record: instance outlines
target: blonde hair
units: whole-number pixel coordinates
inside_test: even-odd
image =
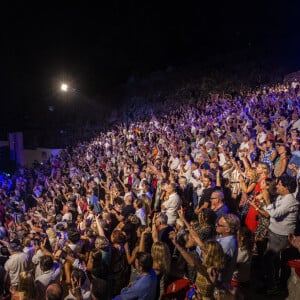
[[[259,162],[258,165],[259,166],[264,170],[263,173],[264,175],[268,176],[270,173],[270,169],[269,165],[263,162]]]
[[[171,261],[171,257],[169,248],[168,247],[165,243],[158,241],[154,242],[151,248],[151,255],[153,259],[153,263],[159,271],[160,273],[164,274],[168,274],[170,270]]]
[[[250,168],[246,171],[246,175],[250,180],[252,182],[257,182],[258,180],[258,175],[255,169],[254,168]]]
[[[23,246],[25,247],[29,247],[31,243],[31,239],[29,237],[25,237],[27,238],[24,238],[23,242]]]
[[[28,300],[35,299],[35,292],[34,277],[32,273],[33,272],[29,272],[23,271],[24,272],[20,272],[19,277],[20,283],[19,281],[18,291],[24,293],[24,300]]]
[[[106,237],[102,236],[97,236],[95,240],[96,241],[98,242],[98,247],[96,248],[103,249],[104,249],[110,245],[110,243],[108,239]]]
[[[46,231],[46,233],[49,239],[56,238],[57,235],[54,229],[52,228],[48,228]]]
[[[205,255],[203,263],[207,268],[211,267],[215,267],[219,270],[223,269],[225,265],[225,257],[223,249],[221,245],[216,241],[208,241],[204,243],[203,251]]]

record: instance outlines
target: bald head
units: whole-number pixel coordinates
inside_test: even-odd
[[[63,298],[63,291],[60,285],[56,283],[53,283],[48,286],[46,290],[46,300],[62,300]]]

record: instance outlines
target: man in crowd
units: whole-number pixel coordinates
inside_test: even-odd
[[[135,267],[139,274],[134,281],[132,282],[129,287],[123,288],[120,295],[114,298],[114,300],[151,300],[155,299],[156,289],[156,281],[157,281],[155,272],[152,268],[153,260],[150,254],[145,252],[139,252],[136,254]]]
[[[295,178],[285,174],[277,179],[276,189],[279,195],[274,203],[264,207],[265,211],[269,214],[270,220],[267,249],[264,256],[265,268],[265,272],[267,276],[267,288],[266,293],[269,295],[275,294],[279,292],[279,288],[276,284],[276,282],[279,278],[280,268],[280,253],[289,245],[288,235],[295,233],[297,219],[299,210],[299,203],[295,198],[293,194],[295,192],[297,184]]]
[[[168,225],[174,226],[177,218],[178,216],[177,212],[180,207],[181,203],[181,200],[179,196],[176,191],[176,185],[175,183],[171,183],[167,185],[167,191],[169,195],[168,200],[162,203],[161,207],[162,209],[162,211],[166,212],[166,214],[168,218]]]

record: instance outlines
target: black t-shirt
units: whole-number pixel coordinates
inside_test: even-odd
[[[188,184],[185,189],[183,189],[179,187],[177,191],[182,201],[182,204],[183,208],[189,208],[193,206],[193,186],[192,184]]]

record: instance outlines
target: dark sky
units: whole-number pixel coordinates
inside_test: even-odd
[[[299,45],[288,44],[289,38],[300,37],[299,15],[300,1],[137,1],[113,1],[99,1],[97,6],[90,4],[90,1],[70,2],[41,1],[37,7],[27,1],[7,7],[1,6],[1,54],[0,58],[1,70],[1,102],[6,108],[1,110],[1,120],[9,117],[14,120],[40,102],[50,103],[59,94],[58,87],[60,82],[66,80],[88,97],[95,97],[105,90],[112,89],[114,85],[125,81],[132,74],[143,74],[165,68],[169,65],[175,66],[202,60],[212,54],[220,54],[240,49],[259,46],[283,52],[292,48],[299,49]]]

